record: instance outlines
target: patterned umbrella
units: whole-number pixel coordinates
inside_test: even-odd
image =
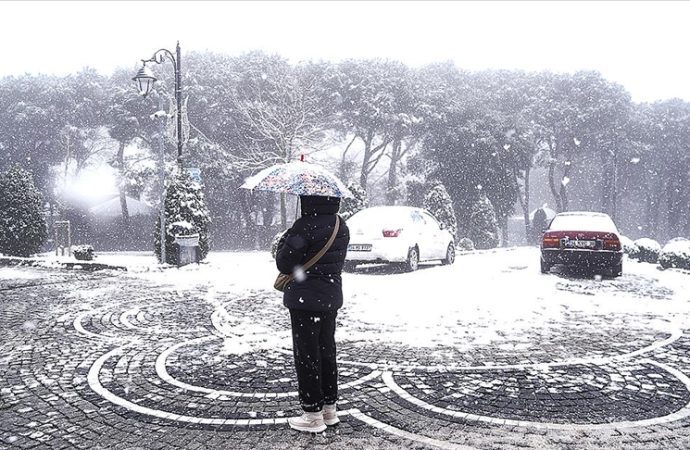
[[[338,197],[354,197],[340,179],[330,172],[319,165],[300,161],[296,161],[272,166],[261,171],[255,175],[247,178],[241,188],[266,191],[303,195]]]

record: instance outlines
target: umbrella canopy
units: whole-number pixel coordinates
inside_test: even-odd
[[[331,197],[353,197],[352,193],[338,177],[319,165],[300,161],[273,165],[261,171],[255,175],[247,178],[241,188],[255,190],[268,191],[298,195],[324,196]]]

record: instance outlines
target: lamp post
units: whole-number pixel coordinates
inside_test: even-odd
[[[147,60],[142,60],[143,66],[133,78],[141,95],[145,97],[151,92],[153,85],[157,80],[153,73],[145,64],[152,62],[158,64],[162,64],[166,59],[172,62],[174,71],[174,90],[176,105],[176,123],[177,145],[177,163],[180,168],[182,164],[183,139],[182,132],[182,114],[181,107],[182,103],[181,66],[181,52],[178,40],[176,48],[176,55],[166,49],[161,49],[155,52],[151,58]]]
[[[174,90],[176,105],[177,162],[179,169],[182,165],[182,151],[183,147],[182,124],[181,97],[182,90],[181,83],[181,52],[178,40],[176,48],[176,56],[166,49],[161,49],[155,52],[149,60],[142,60],[142,66],[133,79],[137,86],[139,93],[145,97],[152,91],[154,84],[157,80],[154,74],[146,65],[149,61],[160,65],[167,59],[173,63],[174,75]],[[160,120],[159,153],[160,162],[159,174],[162,186],[160,220],[160,241],[161,263],[166,264],[166,246],[167,234],[165,228],[165,199],[166,195],[165,182],[164,153],[164,126],[165,116],[162,96],[159,100],[160,111],[152,116]]]

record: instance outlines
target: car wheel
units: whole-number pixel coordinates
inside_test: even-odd
[[[547,263],[543,260],[541,260],[541,273],[544,274],[549,273],[551,268],[551,265]]]
[[[419,252],[417,247],[412,247],[408,252],[408,256],[407,261],[404,265],[404,270],[408,272],[412,272],[418,270],[419,260]]]
[[[449,265],[453,264],[455,260],[456,250],[453,242],[450,242],[448,246],[446,254],[446,258],[442,260],[442,264],[445,265]]]
[[[356,268],[357,264],[355,262],[349,261],[345,261],[343,265],[343,271],[346,272],[354,272]]]

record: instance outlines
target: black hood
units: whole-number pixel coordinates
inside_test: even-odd
[[[340,198],[336,197],[312,196],[300,196],[301,208],[302,216],[317,215],[333,215],[338,213],[340,206]]]

